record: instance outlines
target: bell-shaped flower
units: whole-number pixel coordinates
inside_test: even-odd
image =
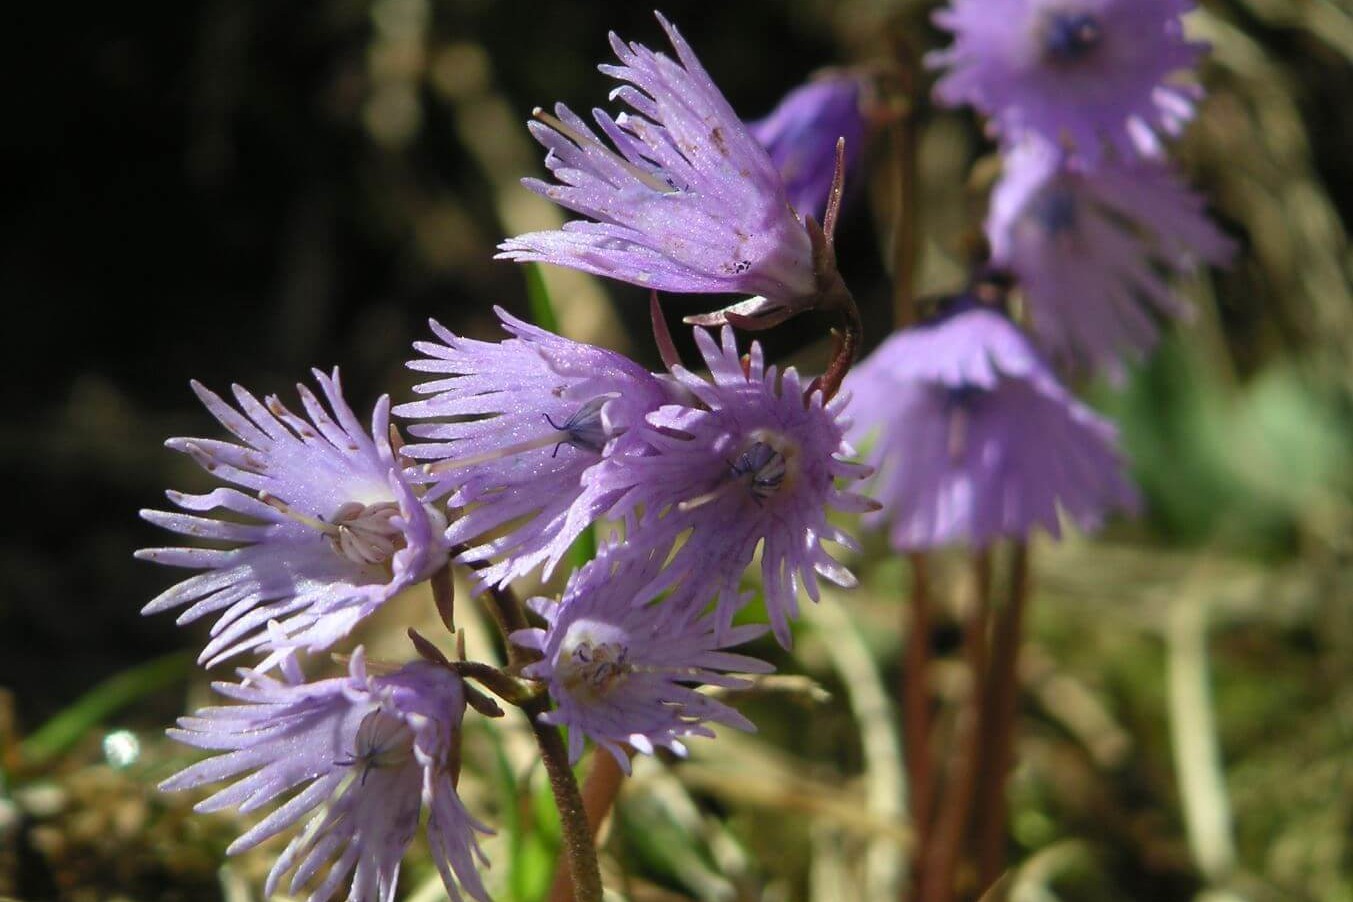
[[[1201,264],[1224,265],[1234,254],[1234,244],[1208,218],[1203,197],[1187,188],[1169,166],[1148,161],[1103,164],[1091,169],[1040,141],[1026,141],[1008,150],[1004,157],[1004,174],[993,192],[986,228],[994,264],[1012,273],[1026,300],[1030,325],[1038,341],[1056,363],[1078,370],[1104,369],[1114,376],[1121,370],[1120,357],[1136,358],[1153,347],[1158,339],[1160,318],[1186,316],[1191,308],[1173,291],[1167,276],[1191,271]]]
[[[1194,6],[1192,0],[954,0],[935,14],[936,24],[954,34],[953,45],[930,56],[927,62],[947,70],[935,88],[938,100],[949,105],[970,104],[989,117],[999,134],[1012,141],[1032,132],[1057,145],[1067,142],[1084,159],[1097,162],[1106,143],[1122,157],[1162,155],[1160,136],[1175,136],[1191,118],[1202,89],[1178,76],[1195,66],[1206,45],[1186,40],[1181,17]]]
[[[207,708],[183,719],[169,735],[183,743],[217,753],[163,781],[162,790],[183,790],[227,780],[231,783],[195,806],[204,813],[234,807],[247,814],[275,803],[277,807],[229,846],[230,855],[249,849],[311,816],[307,824],[282,852],[267,877],[265,896],[282,889],[293,894],[310,886],[309,902],[324,902],[349,885],[348,900],[394,901],[401,861],[418,828],[421,809],[427,808],[427,839],[450,899],[460,902],[464,896],[490,902],[477,867],[486,864],[476,834],[490,831],[467,812],[457,793],[461,723],[466,704],[461,677],[436,664],[419,660],[387,675],[368,674],[360,647],[346,676],[306,684],[292,655],[281,660],[282,679],[242,669],[240,684],[216,683],[215,690],[238,704]]]
[[[426,356],[408,363],[411,369],[439,376],[414,388],[429,397],[396,407],[398,416],[441,420],[412,426],[409,433],[425,441],[408,444],[402,453],[426,463],[423,471],[433,486],[430,497],[446,496],[458,515],[449,523],[448,541],[463,546],[490,532],[494,537],[463,552],[461,559],[471,562],[496,561],[480,574],[487,583],[506,583],[543,564],[547,576],[581,532],[606,511],[614,497],[587,491],[590,472],[604,457],[635,442],[633,432],[646,414],[668,400],[668,391],[657,378],[621,354],[567,339],[517,320],[500,309],[497,314],[512,337],[496,343],[459,337],[435,322],[431,325],[441,342],[419,342],[414,346]]]
[[[818,304],[827,273],[808,230],[791,207],[776,164],[735,113],[675,26],[658,16],[676,52],[676,59],[611,35],[611,43],[621,65],[602,65],[600,70],[625,83],[612,94],[632,109],[614,118],[599,109],[592,114],[612,147],[603,142],[585,121],[561,104],[552,115],[538,110],[530,131],[548,151],[546,163],[558,184],[526,179],[525,186],[584,217],[556,230],[524,234],[500,244],[501,258],[552,263],[662,291],[725,293],[759,296],[759,303],[734,312],[770,325]]]
[[[899,551],[921,550],[961,542],[983,547],[1002,537],[1025,538],[1035,526],[1059,536],[1059,509],[1084,529],[1096,528],[1112,509],[1136,509],[1136,495],[1123,472],[1112,426],[1066,392],[1022,332],[1003,314],[963,298],[937,320],[895,333],[846,377],[846,389],[852,392],[853,438],[862,442],[874,434],[869,460],[878,470],[869,488],[884,508],[876,517],[889,523],[892,546]]]
[[[862,106],[868,86],[861,76],[845,71],[827,71],[789,92],[765,118],[749,124],[753,136],[766,148],[784,183],[789,202],[801,216],[812,215],[820,221],[825,213],[835,174],[837,142],[844,138],[844,161],[848,177],[860,158],[864,146],[867,128]]]
[[[331,376],[315,371],[329,409],[306,387],[297,386],[308,420],[291,412],[274,396],[262,402],[240,386],[233,391],[240,411],[198,383],[192,387],[207,408],[238,442],[196,438],[170,438],[167,447],[189,455],[209,473],[229,484],[201,496],[169,491],[168,497],[185,512],[142,511],[144,519],[180,534],[229,546],[150,548],[136,553],[143,560],[204,571],[166,590],[142,610],[148,614],[186,605],[179,623],[217,614],[202,660],[209,665],[262,644],[323,650],[348,634],[355,624],[398,593],[432,575],[450,557],[443,515],[424,501],[406,478],[390,442],[388,396],[377,401],[369,435],[342,397],[337,370]],[[279,628],[269,633],[267,623],[276,620]]]
[[[510,637],[515,644],[541,652],[541,659],[525,668],[523,675],[546,682],[555,707],[541,719],[568,729],[570,757],[576,763],[588,737],[612,754],[627,773],[630,762],[624,745],[648,755],[660,746],[684,755],[683,737],[714,735],[708,724],[717,723],[753,731],[754,726],[739,713],[696,688],[703,685],[735,689],[749,685],[730,672],[765,673],[773,668],[761,660],[722,650],[765,634],[764,626],[748,625],[721,632],[709,616],[678,622],[665,615],[660,605],[636,603],[657,577],[670,548],[642,547],[626,543],[613,545],[571,577],[561,601],[533,598],[530,607],[547,621],[547,627],[518,631]]]
[[[692,397],[689,405],[667,405],[648,415],[641,445],[609,459],[595,477],[600,488],[624,491],[614,510],[634,520],[627,540],[638,547],[660,547],[686,535],[666,569],[650,589],[649,596],[676,585],[697,611],[711,596],[720,596],[720,620],[727,625],[741,596],[737,583],[760,545],[765,605],[778,640],[789,645],[789,621],[798,614],[797,591],[802,588],[816,601],[819,575],[840,586],[853,586],[856,578],[823,548],[825,540],[853,549],[855,540],[827,520],[828,509],[857,512],[872,508],[872,502],[837,485],[861,479],[869,469],[846,459],[854,453],[844,437],[846,396],[840,395],[825,403],[819,390],[806,391],[794,369],[766,368],[759,344],[753,342],[748,357],[740,358],[731,329],[724,327],[721,346],[705,330],[695,330],[696,343],[710,369],[712,382],[677,366],[672,374]]]

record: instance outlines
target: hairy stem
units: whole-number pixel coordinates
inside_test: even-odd
[[[585,806],[570,764],[560,729],[539,719],[549,710],[547,698],[541,696],[526,702],[523,706],[531,725],[550,781],[560,819],[567,865],[575,902],[602,902],[602,884],[593,834]]]
[[[624,781],[625,773],[613,755],[606,751],[598,750],[593,754],[592,764],[581,792],[582,801],[592,840],[595,845],[603,823],[613,807]],[[555,872],[554,878],[548,898],[550,902],[575,902],[573,883],[567,857],[561,857]]]

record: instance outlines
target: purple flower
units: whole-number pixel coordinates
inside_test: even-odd
[[[839,138],[845,138],[845,161],[847,173],[854,168],[864,144],[866,125],[861,109],[863,82],[858,76],[843,72],[833,72],[821,76],[789,92],[766,118],[749,124],[752,135],[766,148],[784,183],[790,204],[802,215],[813,215],[820,220],[824,214],[834,175],[836,145]]]
[[[679,593],[697,609],[718,593],[723,624],[730,620],[738,597],[737,582],[760,544],[765,603],[778,640],[787,647],[790,641],[788,620],[798,615],[797,591],[801,586],[816,601],[819,575],[840,586],[854,586],[855,577],[823,549],[824,539],[855,549],[854,540],[827,521],[827,508],[857,512],[873,507],[867,499],[836,487],[836,480],[856,481],[869,473],[867,468],[841,459],[854,453],[844,439],[843,396],[825,403],[819,390],[806,394],[795,370],[766,369],[760,346],[753,342],[747,359],[740,359],[731,328],[723,329],[721,348],[705,330],[695,329],[696,342],[712,374],[712,383],[678,367],[673,375],[692,397],[692,406],[668,405],[649,415],[641,434],[646,447],[611,457],[595,476],[599,485],[625,493],[614,509],[641,521],[630,531],[629,542],[639,547],[663,547],[688,530],[689,534],[647,596],[680,584]]]
[[[561,104],[553,117],[538,111],[530,130],[547,151],[546,164],[560,184],[527,179],[524,185],[588,219],[568,222],[562,230],[530,233],[502,243],[500,259],[545,261],[663,291],[731,293],[764,296],[772,307],[797,308],[810,304],[818,292],[810,236],[789,205],[776,165],[736,115],[676,28],[658,16],[677,53],[677,60],[611,35],[612,46],[622,65],[602,65],[600,70],[625,83],[612,93],[635,111],[614,118],[598,109],[593,116],[615,149],[606,146],[583,120]]]
[[[517,631],[510,637],[515,644],[540,651],[543,657],[523,670],[525,676],[547,682],[555,708],[541,719],[568,728],[570,756],[575,763],[582,754],[585,736],[610,752],[627,773],[630,764],[622,743],[650,755],[658,745],[684,755],[682,736],[713,736],[709,721],[752,731],[755,727],[738,712],[694,688],[702,684],[737,689],[748,684],[727,672],[765,673],[774,668],[760,660],[719,650],[753,639],[766,631],[761,625],[739,626],[721,635],[709,617],[678,623],[663,614],[660,606],[635,604],[657,576],[670,548],[637,549],[633,544],[613,545],[571,577],[561,602],[534,598],[529,605],[548,622],[547,628]]]
[[[919,550],[964,541],[982,547],[1003,536],[1023,538],[1037,525],[1059,536],[1058,508],[1087,530],[1096,527],[1111,509],[1135,509],[1136,496],[1123,474],[1112,425],[1075,400],[1062,387],[1018,328],[1000,313],[960,300],[943,319],[896,333],[846,377],[846,388],[853,392],[854,438],[878,432],[870,459],[879,469],[871,488],[884,506],[880,516],[891,522],[890,541],[897,550]]]
[[[1200,262],[1221,265],[1233,255],[1235,245],[1207,218],[1203,198],[1187,189],[1169,167],[1151,162],[1108,163],[1091,170],[1040,141],[1016,145],[1005,155],[1005,172],[993,193],[986,229],[994,263],[1013,273],[1027,298],[1032,329],[1041,344],[1057,362],[1081,369],[1104,367],[1116,372],[1120,355],[1137,356],[1154,345],[1158,337],[1157,317],[1186,315],[1190,308],[1172,292],[1165,275],[1190,270]]]
[[[189,622],[208,614],[219,614],[201,658],[209,665],[263,644],[321,650],[342,638],[360,620],[401,591],[429,577],[449,559],[442,514],[424,504],[403,476],[389,441],[389,397],[377,401],[369,436],[342,398],[337,369],[331,376],[314,371],[332,415],[306,386],[297,386],[309,421],[292,413],[273,396],[263,403],[238,385],[233,393],[244,415],[195,381],[192,387],[209,411],[240,443],[196,438],[170,438],[167,447],[188,454],[205,469],[234,487],[222,487],[202,496],[168,492],[169,499],[189,514],[147,510],[141,516],[174,532],[236,546],[228,548],[156,548],[139,550],[137,557],[168,565],[204,570],[165,591],[142,610],[148,614],[190,604],[178,622]],[[197,515],[219,509],[222,519]],[[269,633],[265,626],[276,619],[280,628]]]
[[[273,811],[229,846],[230,855],[243,851],[291,827],[313,810],[314,816],[279,856],[266,881],[265,894],[271,896],[289,871],[288,893],[315,882],[310,902],[329,900],[351,879],[349,899],[393,902],[401,860],[418,826],[421,806],[428,807],[427,838],[449,896],[460,902],[460,891],[481,902],[490,902],[475,863],[486,864],[475,832],[491,832],[469,814],[456,793],[461,720],[466,706],[461,678],[441,666],[419,661],[386,676],[368,676],[360,647],[351,660],[349,676],[305,684],[292,655],[282,661],[283,680],[242,669],[240,684],[216,683],[217,692],[242,704],[207,708],[181,720],[168,735],[186,744],[218,753],[168,778],[160,789],[182,790],[224,780],[234,781],[195,806],[199,812],[235,807],[246,813],[285,798]]]
[[[461,555],[467,561],[501,560],[480,574],[486,582],[504,584],[544,563],[547,576],[580,533],[611,505],[608,494],[589,491],[589,473],[605,455],[634,442],[632,431],[647,413],[668,400],[667,391],[653,375],[618,353],[565,339],[496,311],[513,338],[499,342],[482,342],[457,336],[435,322],[431,325],[442,342],[419,342],[414,346],[427,357],[409,362],[410,368],[444,376],[414,387],[429,398],[396,407],[399,416],[455,419],[451,422],[414,425],[410,433],[430,441],[406,446],[407,456],[431,462],[432,497],[450,494],[450,504],[463,512],[449,524],[448,541],[460,545],[512,522],[512,527]]]
[[[1012,139],[1031,131],[1056,144],[1068,140],[1078,154],[1097,161],[1103,140],[1125,157],[1161,154],[1159,134],[1176,135],[1192,116],[1201,89],[1172,77],[1194,66],[1206,46],[1184,38],[1181,16],[1193,7],[1193,0],[956,0],[935,14],[935,23],[954,34],[953,46],[932,55],[929,61],[948,70],[935,89],[940,102],[950,105],[970,104],[991,118],[998,131]]]

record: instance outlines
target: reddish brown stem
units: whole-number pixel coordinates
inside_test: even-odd
[[[625,774],[614,756],[603,750],[597,750],[593,756],[592,764],[582,790],[582,801],[594,844],[598,838],[602,825],[613,807],[624,781]],[[554,878],[548,898],[549,902],[574,902],[573,884],[567,857],[561,855],[557,864]]]
[[[915,839],[915,855],[918,865],[923,858],[930,816],[934,785],[931,745],[931,705],[929,689],[929,664],[931,617],[928,564],[925,554],[914,553],[909,556],[912,573],[912,591],[909,605],[903,609],[908,613],[907,641],[901,674],[900,694],[902,699],[903,737],[910,810]]]
[[[1008,805],[1006,783],[1013,761],[1014,737],[1019,694],[1018,659],[1030,581],[1028,544],[1019,541],[1013,548],[1010,564],[1009,598],[998,615],[994,632],[990,677],[987,682],[986,723],[984,750],[985,761],[977,798],[977,808],[984,813],[977,830],[976,849],[980,886],[984,888],[995,882],[1004,870],[1007,844]]]
[[[991,562],[989,550],[981,550],[974,555],[973,562],[976,585],[976,601],[965,630],[964,646],[972,683],[955,723],[953,766],[937,811],[934,833],[927,845],[919,886],[919,902],[950,902],[955,896],[956,877],[969,821],[981,763],[979,748],[981,733],[980,717],[982,697],[981,688],[987,672],[991,585]]]

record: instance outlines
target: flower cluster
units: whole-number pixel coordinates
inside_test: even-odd
[[[449,896],[487,901],[478,837],[489,830],[467,811],[456,791],[464,710],[501,714],[467,678],[528,709],[548,696],[543,722],[567,727],[574,761],[589,738],[628,768],[628,752],[683,751],[683,738],[711,734],[711,723],[750,729],[751,723],[699,687],[739,688],[768,664],[727,650],[768,632],[765,626],[732,624],[748,597],[739,583],[758,551],[767,609],[775,635],[788,646],[800,589],[817,600],[820,578],[849,587],[855,577],[823,547],[854,541],[827,519],[829,510],[861,512],[873,504],[849,489],[868,469],[852,462],[838,379],[805,385],[794,370],[767,366],[755,342],[741,355],[732,327],[694,333],[710,379],[680,367],[666,338],[668,372],[655,374],[617,353],[564,338],[497,310],[507,337],[495,342],[469,338],[432,322],[435,339],[416,343],[419,399],[393,407],[413,439],[406,445],[383,396],[365,425],[344,399],[338,375],[314,372],[321,392],[298,385],[302,413],[236,386],[232,402],[194,383],[198,397],[234,439],[176,438],[167,443],[226,484],[202,495],[168,494],[178,511],[144,511],[146,520],[211,546],[144,549],[141,558],[197,571],[147,604],[145,614],[181,608],[180,623],[213,617],[203,664],[256,653],[255,664],[215,689],[234,703],[185,717],[173,737],[214,754],[163,783],[174,791],[229,781],[198,808],[274,809],[230,847],[241,851],[310,818],[278,858],[265,887],[329,900],[347,886],[350,900],[394,899],[401,861],[426,810],[426,836]],[[531,124],[559,185],[526,184],[589,218],[554,232],[519,236],[502,245],[505,257],[558,263],[670,291],[756,294],[705,321],[763,328],[806,309],[854,309],[834,267],[829,192],[839,203],[840,161],[837,140],[815,143],[809,159],[795,150],[806,109],[829,100],[828,128],[855,143],[856,86],[838,84],[769,118],[756,137],[736,116],[675,28],[662,19],[678,59],[612,38],[621,65],[602,68],[625,83],[616,93],[634,112],[595,118],[614,151],[565,106]],[[336,649],[373,612],[402,592],[428,582],[451,629],[447,590],[453,562],[474,568],[477,587],[511,608],[506,586],[536,572],[548,577],[583,533],[603,521],[621,531],[569,579],[561,600],[532,599],[540,625],[515,631],[511,673],[448,658],[414,633],[420,659],[405,664],[368,662],[358,645],[343,676],[306,681],[305,656]],[[825,230],[812,218],[826,205]]]
[[[1182,17],[1192,6],[1190,0],[956,0],[936,14],[937,23],[954,34],[952,47],[932,55],[932,64],[947,69],[936,90],[941,103],[974,105],[984,114],[1001,142],[1004,175],[995,190],[986,229],[994,264],[1012,273],[1029,309],[1029,325],[1037,341],[1057,362],[1076,370],[1120,372],[1122,359],[1148,352],[1159,337],[1155,319],[1185,315],[1189,308],[1172,293],[1162,274],[1185,272],[1202,263],[1221,265],[1232,255],[1232,244],[1205,216],[1202,199],[1188,190],[1166,160],[1163,138],[1176,135],[1192,117],[1202,89],[1185,78],[1206,48],[1185,38]]]

